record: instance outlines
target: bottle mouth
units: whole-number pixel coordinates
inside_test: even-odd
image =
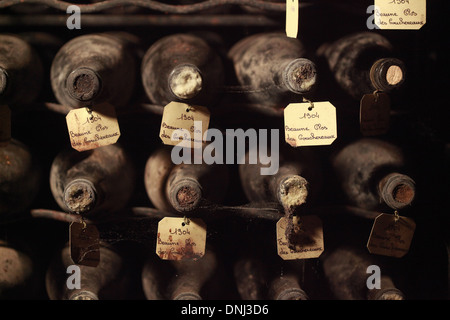
[[[282,291],[277,297],[276,300],[309,300],[308,296],[307,295],[302,289],[298,288],[290,288],[292,289],[287,289]]]
[[[176,296],[175,296],[173,300],[202,300],[202,298],[199,294],[192,292],[184,292],[186,293],[181,293]]]
[[[288,208],[292,209],[300,206],[306,202],[308,196],[308,192],[309,186],[308,181],[304,178],[297,175],[292,175],[294,176],[289,176],[281,180],[278,187],[278,199],[284,208]]]
[[[405,298],[404,294],[399,290],[395,288],[390,288],[392,289],[384,289],[386,290],[380,289],[373,289],[371,290],[376,290],[372,295],[371,299],[374,300],[404,300]]]
[[[401,60],[394,58],[384,58],[376,61],[372,66],[370,70],[370,77],[372,84],[376,90],[385,91],[389,91],[402,85],[405,79],[405,69],[404,64]]]
[[[89,291],[82,291],[77,293],[76,293],[70,297],[70,300],[99,300],[99,299],[96,294],[93,293]]]
[[[0,67],[0,97],[4,95],[6,92],[8,84],[8,75],[5,69],[4,69]]]
[[[184,64],[175,67],[172,71],[169,76],[168,82],[169,88],[173,95],[179,99],[184,100],[192,99],[198,95],[202,89],[203,81],[202,75],[200,71],[196,66],[189,64]]]
[[[394,209],[400,209],[405,207],[411,204],[415,196],[415,183],[413,179],[408,176],[396,173],[392,173],[383,178],[380,183],[380,190],[381,196],[385,203],[390,207]]]
[[[73,213],[81,214],[85,214],[91,211],[95,206],[97,202],[97,192],[95,186],[89,180],[83,179],[76,179],[67,185],[64,191],[64,202],[68,209]]]
[[[66,87],[71,97],[76,100],[81,101],[91,101],[98,96],[101,90],[102,86],[101,79],[99,75],[92,69],[83,67],[76,69],[70,73],[66,81]]]
[[[179,212],[186,212],[191,211],[197,208],[199,204],[202,197],[202,190],[198,182],[192,179],[182,179],[171,186],[169,192],[169,199],[173,207]]]
[[[283,78],[286,86],[289,90],[293,92],[298,94],[302,94],[310,92],[316,85],[317,71],[315,64],[311,60],[304,58],[299,58],[290,62],[285,69]]]

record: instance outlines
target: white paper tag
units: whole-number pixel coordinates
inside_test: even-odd
[[[426,0],[375,0],[375,23],[380,29],[417,30],[421,28],[426,24]]]
[[[336,108],[329,102],[314,102],[314,104],[308,103],[293,103],[288,105],[284,111],[285,141],[293,147],[306,146],[331,145],[337,137],[337,129]]]
[[[292,38],[297,38],[298,33],[299,17],[299,4],[298,0],[286,0],[286,33],[287,37]]]
[[[173,217],[166,217],[161,220],[158,225],[156,252],[159,257],[164,260],[196,260],[200,258],[205,254],[206,240],[206,225],[201,219],[195,218],[190,219]]]

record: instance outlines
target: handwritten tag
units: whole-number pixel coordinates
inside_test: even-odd
[[[0,105],[0,143],[5,142],[7,142],[11,140],[11,115],[10,108],[6,105]]]
[[[104,103],[96,106],[91,111],[87,108],[81,108],[72,110],[67,114],[66,119],[69,135],[72,147],[78,151],[85,151],[116,143],[120,136],[120,130],[116,115],[115,108],[110,104]]]
[[[288,221],[286,217],[281,218],[277,223],[276,227],[277,237],[277,246],[278,254],[283,260],[306,259],[319,257],[324,250],[323,229],[321,220],[316,216],[312,216],[293,217],[293,222],[294,226],[292,235],[289,243],[286,237],[286,230],[288,223]]]
[[[373,136],[385,134],[388,132],[390,124],[390,100],[388,95],[384,93],[378,93],[374,94],[367,94],[362,97],[360,104],[360,129],[361,133],[365,136]]]
[[[288,105],[284,111],[285,137],[285,141],[293,147],[306,146],[329,145],[337,138],[337,131],[336,108],[329,102],[314,102],[313,106],[309,103],[293,103]]]
[[[370,253],[375,254],[402,258],[409,250],[410,246],[416,226],[414,221],[412,219],[405,217],[382,213],[376,217],[368,240],[367,247]]]
[[[389,30],[390,29],[415,30],[421,29],[426,22],[426,0],[375,0],[375,24],[381,29]]]
[[[195,148],[202,147],[204,140],[204,133],[208,130],[210,118],[210,111],[205,107],[188,105],[184,103],[176,102],[172,102],[165,106],[162,118],[160,133],[160,137],[163,143],[167,145],[179,145],[185,147],[191,147]]]
[[[71,256],[72,259],[75,264],[90,266],[95,267],[99,264],[100,258],[100,254],[99,233],[97,228],[95,225],[72,222],[69,229],[69,233]]]
[[[158,225],[156,252],[159,257],[164,260],[197,260],[203,257],[205,253],[206,241],[206,224],[201,219],[195,218],[189,219],[185,218],[167,217],[161,220]]]
[[[292,38],[297,38],[298,33],[299,17],[299,1],[297,0],[286,0],[286,33],[287,37]]]

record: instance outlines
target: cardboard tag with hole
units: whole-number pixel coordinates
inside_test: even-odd
[[[293,215],[292,219],[293,226],[289,242],[286,236],[286,231],[289,221],[286,217],[281,218],[277,223],[276,227],[278,255],[284,260],[304,259],[315,258],[319,257],[324,250],[323,230],[322,221],[317,216],[311,215],[298,217]]]
[[[206,241],[206,225],[201,219],[195,218],[187,219],[189,218],[165,217],[158,224],[156,251],[157,255],[164,260],[197,260],[203,257],[205,253]]]
[[[74,109],[69,112],[66,117],[67,126],[71,144],[74,149],[81,152],[116,143],[121,135],[114,106],[108,103],[104,103],[95,106],[91,109],[83,108]]]
[[[386,134],[389,130],[390,126],[390,100],[388,95],[384,93],[377,93],[373,94],[367,94],[362,97],[360,104],[360,129],[361,133],[365,136],[373,136]]]
[[[164,107],[160,131],[160,137],[163,143],[167,145],[175,145],[193,148],[201,148],[203,144],[206,131],[208,130],[210,118],[210,112],[206,107],[189,105],[181,102],[171,102]]]
[[[78,265],[82,265],[96,267],[99,263],[100,259],[100,255],[99,232],[96,226],[91,224],[85,224],[77,222],[71,222],[69,230],[69,237],[71,257],[73,262]]]
[[[375,254],[400,258],[404,256],[409,250],[414,233],[416,225],[412,219],[406,217],[383,213],[376,217],[368,240],[367,247],[370,253]]]
[[[11,139],[11,115],[10,108],[6,105],[0,105],[0,143],[6,143],[10,141]]]
[[[285,141],[293,147],[328,145],[332,144],[337,137],[337,128],[336,109],[328,100],[327,102],[301,103],[292,103],[287,106],[284,111]]]

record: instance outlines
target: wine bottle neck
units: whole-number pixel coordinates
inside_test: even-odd
[[[299,58],[290,62],[284,69],[283,76],[283,80],[286,87],[291,91],[298,94],[303,94],[311,91],[314,87],[316,83],[316,78],[317,72],[316,67],[314,63],[308,59],[304,58]]]
[[[70,73],[66,81],[66,87],[70,96],[76,100],[81,101],[91,101],[95,99],[99,94],[101,90],[102,86],[102,82],[100,76],[94,70],[85,67],[81,67],[76,69]]]
[[[202,197],[202,189],[198,181],[190,178],[183,178],[168,184],[168,198],[171,204],[176,210],[180,212],[184,212],[191,211],[198,207],[200,201]]]
[[[395,88],[399,87],[404,82],[405,72],[405,68],[403,63],[401,60],[394,58],[383,58],[374,62],[370,70],[370,77],[372,84],[376,89],[381,91],[388,92]]]
[[[81,291],[77,291],[73,294],[70,296],[69,300],[99,300],[98,295],[90,291],[82,290]]]
[[[415,196],[415,183],[413,179],[406,175],[398,173],[390,173],[381,179],[378,186],[379,195],[388,206],[394,209],[400,209],[410,205],[413,200]]]
[[[77,213],[82,215],[87,213],[91,211],[96,206],[98,199],[98,193],[94,185],[91,181],[84,179],[76,179],[69,183],[66,187],[64,191],[64,202],[68,209],[72,212]]]
[[[304,178],[300,176],[296,175],[291,175],[281,178],[279,181],[277,194],[278,200],[283,207],[289,209],[297,208],[306,202],[308,195],[309,186],[308,181]]]
[[[196,66],[189,64],[184,64],[175,67],[169,76],[168,83],[169,81],[169,87],[172,93],[178,98],[182,100],[192,99],[199,94],[202,89],[203,81],[202,76],[200,70]]]
[[[8,76],[7,71],[0,67],[0,97],[4,96],[7,90],[8,82]]]

